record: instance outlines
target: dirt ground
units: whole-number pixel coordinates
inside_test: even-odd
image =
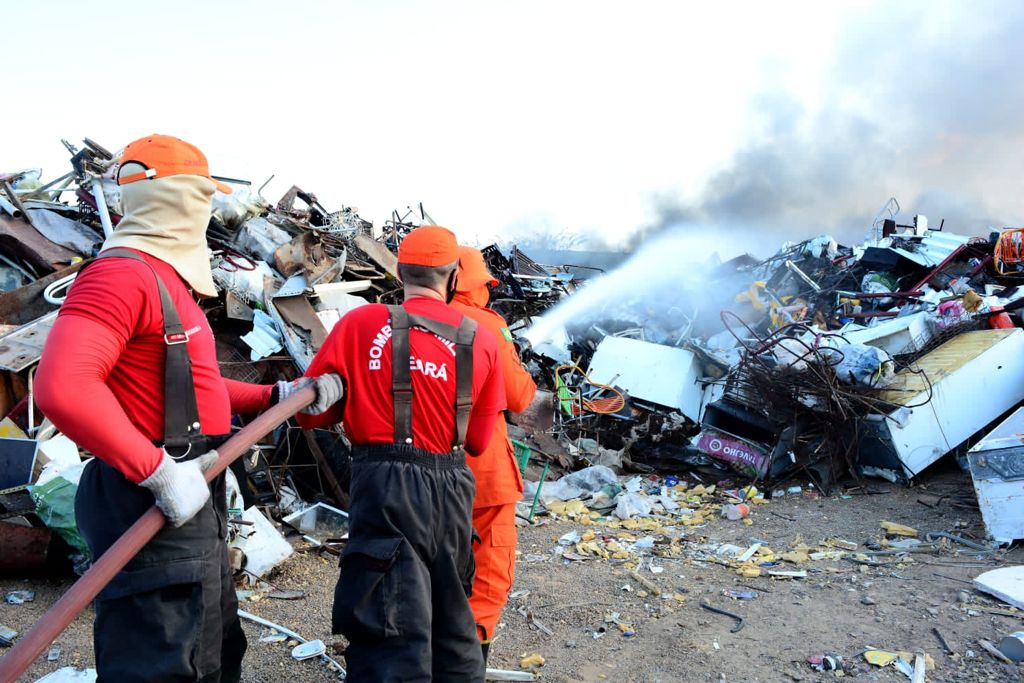
[[[992,556],[948,550],[911,554],[912,561],[864,567],[848,559],[813,561],[781,568],[808,570],[807,579],[741,578],[733,567],[701,560],[700,548],[729,542],[743,548],[762,540],[779,555],[801,540],[812,547],[831,536],[859,543],[878,537],[881,519],[909,525],[923,532],[948,531],[975,538],[984,536],[978,511],[960,505],[957,496],[973,497],[969,478],[952,467],[937,467],[912,489],[873,480],[868,487],[828,498],[787,496],[753,508],[750,525],[714,517],[702,528],[669,528],[669,534],[683,537],[680,557],[654,557],[662,572],[653,573],[645,556],[637,570],[662,590],[663,598],[648,593],[629,573],[635,560],[566,560],[556,551],[558,539],[567,532],[593,530],[609,538],[625,533],[557,519],[521,530],[516,585],[491,649],[490,667],[516,669],[525,655],[540,654],[546,661],[538,670],[544,682],[632,681],[649,683],[675,681],[757,682],[830,680],[840,675],[871,681],[908,680],[891,666],[883,669],[868,665],[861,653],[868,648],[927,652],[936,662],[928,681],[1019,681],[1024,668],[1000,663],[978,645],[981,638],[997,643],[1008,633],[1024,629],[1021,616],[985,612],[1000,605],[973,590],[968,581],[989,567],[1024,563],[1024,552],[1014,549]],[[271,578],[281,588],[303,588],[307,598],[294,601],[267,599],[244,602],[241,608],[331,646],[340,640],[330,634],[330,609],[337,572],[336,559],[304,553],[298,554]],[[336,681],[318,661],[293,662],[286,644],[260,642],[263,627],[244,622],[250,642],[245,682]],[[38,592],[34,603],[0,606],[0,623],[24,632],[69,585],[69,580],[4,580],[0,580],[0,590],[31,589]],[[31,681],[60,666],[92,664],[90,614],[82,614],[57,641],[61,653],[57,662],[38,661],[23,680]],[[805,660],[816,653],[843,656],[845,672],[815,672]],[[733,634],[734,620],[702,609],[701,602],[743,615],[744,628]],[[734,600],[722,594],[723,589],[755,592],[755,599]],[[932,630],[937,628],[956,654],[947,653]]]

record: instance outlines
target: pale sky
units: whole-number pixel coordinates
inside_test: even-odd
[[[737,151],[768,134],[772,122],[754,114],[765,95],[783,91],[805,117],[838,97],[830,81],[851,42],[847,27],[883,35],[888,4],[857,2],[360,2],[37,2],[7,3],[2,12],[6,68],[0,151],[0,171],[42,166],[47,179],[71,170],[60,137],[78,143],[85,135],[113,149],[151,132],[175,135],[198,145],[208,155],[213,173],[249,179],[257,186],[275,173],[264,195],[274,202],[293,183],[316,194],[330,210],[349,204],[378,227],[396,209],[422,202],[435,219],[464,236],[487,237],[531,228],[568,229],[615,243],[656,219],[655,199],[696,197],[708,180],[734,163]],[[943,43],[962,26],[960,5],[898,2],[904,13],[932,16],[927,26]],[[844,107],[872,111],[871,92],[843,90]],[[871,216],[888,196],[889,187],[872,190],[864,212]],[[986,39],[986,24],[981,23],[976,40]]]

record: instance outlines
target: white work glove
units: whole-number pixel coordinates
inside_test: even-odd
[[[344,386],[340,377],[334,373],[323,375],[317,378],[302,377],[292,381],[278,381],[277,386],[278,404],[309,384],[313,383],[316,393],[316,398],[313,403],[300,411],[305,414],[312,415],[322,414],[343,398],[344,394]]]
[[[164,514],[169,524],[174,527],[182,526],[199,512],[210,495],[210,489],[202,474],[218,460],[218,454],[214,449],[196,458],[182,462],[176,461],[165,453],[162,461],[155,471],[146,479],[139,483],[154,494],[156,504]]]

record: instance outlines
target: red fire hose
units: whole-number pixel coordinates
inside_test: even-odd
[[[0,682],[13,683],[110,581],[165,524],[166,519],[157,507],[153,506],[136,521],[42,617],[0,660]],[[246,452],[264,436],[315,399],[315,389],[311,386],[302,389],[280,403],[270,408],[233,436],[218,449],[219,459],[205,474],[207,482],[224,471],[229,464]]]

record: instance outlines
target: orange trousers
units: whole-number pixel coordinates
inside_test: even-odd
[[[481,640],[489,641],[500,618],[514,580],[516,539],[515,512],[515,503],[473,509],[473,526],[481,540],[474,544],[476,571],[472,594],[469,600],[473,615],[478,626],[483,628],[483,632],[478,628]]]

